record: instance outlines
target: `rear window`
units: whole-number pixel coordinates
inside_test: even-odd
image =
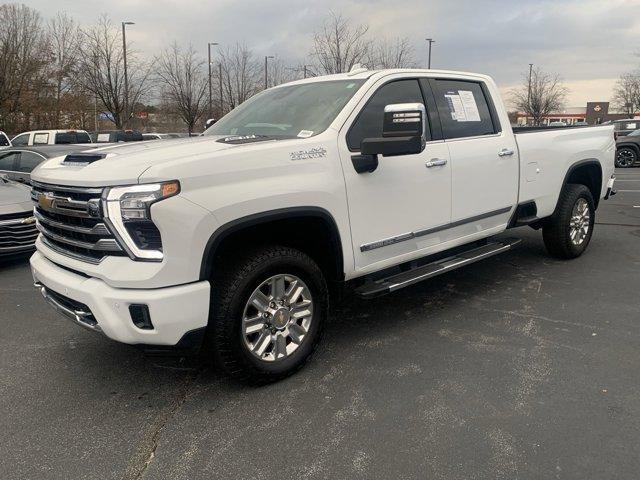
[[[90,136],[85,132],[65,132],[61,133],[57,133],[55,139],[55,144],[76,144],[91,143]]]
[[[49,134],[47,133],[34,133],[33,145],[44,145],[48,144],[49,138]]]
[[[450,139],[496,134],[498,130],[494,124],[492,119],[490,107],[480,83],[466,81],[446,80],[438,80],[434,81],[436,102],[442,126],[444,138]]]

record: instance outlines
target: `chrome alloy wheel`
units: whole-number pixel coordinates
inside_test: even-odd
[[[242,327],[242,331],[245,344],[251,353],[261,360],[270,362],[286,358],[298,349],[307,336],[313,318],[313,301],[309,288],[301,279],[293,275],[281,274],[272,277],[266,280],[251,294],[244,308]]]
[[[570,238],[572,243],[577,246],[582,244],[585,240],[589,232],[591,217],[588,202],[583,198],[579,198],[576,202],[573,208],[570,221]]]

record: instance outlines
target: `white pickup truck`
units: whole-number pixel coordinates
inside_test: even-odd
[[[36,220],[41,233],[31,262],[35,285],[49,303],[78,324],[121,342],[146,346],[185,348],[203,345],[218,364],[238,377],[255,382],[275,381],[302,366],[317,345],[329,310],[330,285],[348,285],[364,298],[384,294],[512,248],[517,241],[492,238],[507,229],[524,225],[541,228],[549,253],[558,258],[575,258],[584,252],[592,236],[596,209],[613,191],[615,146],[612,126],[534,130],[514,134],[494,81],[485,75],[429,70],[356,71],[350,73],[307,79],[272,88],[251,98],[212,126],[200,139],[147,142],[105,148],[49,160],[32,173]]]

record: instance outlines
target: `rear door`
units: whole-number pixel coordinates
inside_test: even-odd
[[[428,234],[433,228],[448,224],[450,220],[450,202],[451,174],[447,146],[434,135],[434,119],[428,114],[428,138],[425,150],[419,154],[388,157],[378,156],[379,165],[373,173],[356,173],[351,157],[359,154],[361,141],[365,138],[381,138],[385,105],[404,103],[424,103],[428,112],[434,112],[435,106],[429,91],[425,98],[418,78],[400,78],[391,76],[379,81],[365,96],[342,129],[338,139],[340,155],[345,179],[356,269],[363,271],[374,270],[420,256],[418,252],[441,242],[440,236]]]
[[[453,79],[431,79],[431,83],[442,126],[442,131],[451,159],[452,192],[451,219],[454,236],[461,237],[507,223],[513,206],[517,203],[519,171],[519,160],[514,136],[510,130],[505,131],[502,127],[487,86],[484,82]]]

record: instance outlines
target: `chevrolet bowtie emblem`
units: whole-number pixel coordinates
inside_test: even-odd
[[[54,199],[46,194],[40,193],[38,197],[38,205],[42,208],[46,210],[50,210],[53,206]]]
[[[23,219],[21,222],[21,224],[26,225],[34,224],[36,221],[35,217],[32,217],[34,216]]]

